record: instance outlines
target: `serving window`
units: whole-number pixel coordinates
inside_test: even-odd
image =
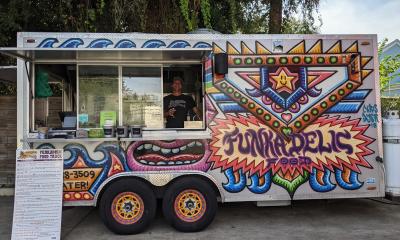
[[[116,65],[118,66],[106,65],[78,65],[78,128],[93,128],[104,127],[105,119],[112,120],[115,126],[129,126],[136,125],[148,130],[157,130],[166,128],[166,123],[165,108],[163,99],[172,93],[171,86],[175,77],[182,78],[182,94],[188,96],[193,99],[196,109],[198,109],[197,114],[190,112],[190,117],[185,118],[185,128],[196,129],[200,129],[204,128],[203,114],[204,110],[203,101],[202,70],[202,64],[185,65],[181,64],[159,65],[135,66]],[[190,124],[186,122],[190,120]]]
[[[204,93],[202,77],[202,62],[212,53],[212,48],[129,48],[125,49],[113,48],[102,49],[94,48],[45,48],[13,47],[11,48],[0,48],[0,52],[13,57],[24,60],[26,73],[22,80],[28,79],[28,85],[23,81],[24,91],[19,94],[25,94],[29,100],[20,105],[19,109],[28,110],[24,116],[23,125],[18,125],[25,132],[25,126],[30,125],[29,130],[38,134],[29,135],[41,137],[49,130],[55,130],[51,133],[70,138],[74,132],[82,138],[92,131],[74,131],[80,128],[101,128],[110,130],[110,123],[115,126],[128,125],[140,125],[148,130],[158,130],[166,128],[166,115],[164,97],[176,94],[170,90],[175,74],[182,78],[180,94],[184,94],[191,112],[187,116],[184,127],[178,128],[205,129],[204,115],[205,110],[203,98]],[[101,135],[101,129],[94,129],[92,137]],[[61,131],[66,131],[67,135],[63,135]],[[174,104],[179,105],[179,98]]]
[[[78,100],[79,120],[79,128],[94,128],[103,127],[104,123],[103,116],[107,115],[113,119],[115,125],[118,121],[118,116],[117,114],[119,106],[119,86],[118,82],[119,76],[118,71],[118,67],[114,66],[79,66],[79,77],[78,86],[79,96]]]
[[[43,98],[34,97],[32,103],[34,113],[32,114],[33,118],[32,130],[36,130],[40,127],[46,127],[58,129],[63,129],[66,125],[63,120],[68,116],[70,120],[75,118],[75,124],[68,123],[69,128],[86,129],[104,127],[106,121],[112,121],[113,126],[140,126],[147,130],[161,130],[167,128],[167,117],[165,113],[164,99],[173,94],[172,83],[177,76],[182,80],[182,86],[181,93],[191,98],[197,111],[188,111],[184,126],[179,128],[192,129],[204,129],[204,108],[202,76],[202,64],[164,64],[142,65],[93,65],[79,64],[75,65],[57,64],[35,64],[36,74],[34,83],[34,88],[43,90],[43,86],[38,85],[38,78],[42,75],[49,75],[47,82],[53,93]],[[59,77],[58,81],[55,76]]]
[[[122,67],[122,115],[122,125],[139,125],[148,128],[154,128],[156,129],[163,128],[164,123],[163,119],[162,83],[161,67]]]

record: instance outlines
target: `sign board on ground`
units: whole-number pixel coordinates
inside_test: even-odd
[[[32,239],[55,240],[60,239],[62,205],[63,169],[63,149],[41,149],[39,150],[17,150],[15,193],[12,234],[12,240]]]

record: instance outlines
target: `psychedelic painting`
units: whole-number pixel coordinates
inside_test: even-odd
[[[92,200],[101,185],[110,177],[120,173],[173,172],[198,172],[207,174],[228,193],[236,193],[239,199],[246,200],[248,195],[239,193],[246,192],[257,196],[270,193],[273,187],[293,199],[301,186],[314,193],[319,194],[335,191],[343,192],[362,189],[365,184],[377,182],[376,177],[363,173],[374,170],[376,163],[372,162],[378,150],[376,132],[379,127],[379,106],[376,102],[376,95],[373,71],[373,40],[369,37],[362,39],[353,38],[315,39],[311,37],[304,40],[289,38],[276,43],[265,35],[249,35],[200,39],[190,36],[167,39],[153,39],[139,34],[131,39],[116,39],[72,38],[64,39],[46,38],[36,47],[43,48],[211,48],[212,52],[202,58],[204,70],[204,114],[207,127],[204,131],[211,135],[209,139],[178,139],[170,141],[162,141],[155,139],[151,141],[122,142],[116,141],[112,143],[100,142],[95,146],[88,147],[84,144],[66,144],[62,146],[69,157],[65,160],[64,183],[64,201]],[[213,54],[227,53],[228,74],[216,74],[214,70]],[[376,185],[364,188],[368,190],[376,190]]]
[[[373,70],[365,68],[372,56],[362,56],[358,48],[359,41],[355,41],[343,51],[340,39],[323,52],[323,40],[317,40],[307,51],[305,41],[300,41],[285,53],[274,54],[259,42],[255,40],[255,49],[251,50],[242,40],[240,52],[230,42],[226,42],[226,51],[214,43],[214,53],[224,52],[228,54],[229,73],[225,75],[215,74],[212,79],[207,79],[213,84],[207,90],[215,105],[210,112],[223,112],[223,117],[214,117],[209,125],[213,133],[213,139],[211,143],[212,154],[210,160],[213,169],[221,169],[228,180],[223,186],[226,191],[233,193],[240,192],[246,188],[252,193],[259,194],[268,192],[272,184],[282,187],[293,197],[298,187],[307,182],[314,192],[329,192],[338,187],[348,190],[359,189],[364,184],[357,178],[364,168],[373,168],[365,157],[375,152],[368,147],[375,140],[366,134],[369,125],[362,123],[361,118],[351,114],[359,112],[364,100],[371,90],[362,88],[363,82]]]

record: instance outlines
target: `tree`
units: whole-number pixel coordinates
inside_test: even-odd
[[[281,33],[282,31],[282,16],[283,0],[270,0],[269,2],[270,6],[269,17],[269,32],[270,34],[275,33]]]
[[[400,54],[393,56],[388,55],[383,57],[382,54],[383,49],[387,46],[388,39],[386,38],[381,42],[379,43],[378,50],[378,54],[380,61],[379,69],[380,79],[380,88],[381,92],[382,92],[386,91],[389,87],[392,80],[398,76],[400,76]]]
[[[380,82],[380,89],[381,93],[382,93],[389,89],[391,83],[394,78],[400,75],[400,54],[393,56],[382,56],[383,49],[387,46],[388,39],[385,39],[379,43],[378,50],[378,56],[380,60],[379,68]],[[385,116],[389,110],[400,110],[400,97],[381,97],[381,111],[383,116]]]
[[[282,27],[282,33],[287,34],[315,34],[319,32],[319,27],[314,24],[309,22],[309,20],[303,19],[299,19],[294,17],[290,17],[284,21],[284,23]]]
[[[283,32],[289,32],[285,28],[285,26],[292,26],[296,23],[300,23],[300,26],[304,26],[305,23],[308,26],[312,26],[315,24],[314,13],[318,11],[319,5],[320,0],[264,0],[270,5],[269,14],[269,28],[268,33],[273,34],[279,34]],[[296,15],[300,17],[300,20],[294,21]],[[303,27],[302,30],[308,29]],[[305,33],[310,33],[309,31]]]
[[[314,13],[318,10],[320,0],[188,0],[57,0],[2,0],[0,4],[0,46],[16,46],[16,31],[46,31],[69,32],[140,32],[163,33],[184,33],[202,27],[211,28],[223,33],[302,33],[313,33],[319,30],[315,25]]]

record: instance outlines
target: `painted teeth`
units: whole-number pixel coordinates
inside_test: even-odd
[[[171,151],[171,149],[166,149],[162,148],[161,151],[163,154],[169,154]]]
[[[144,150],[142,149],[150,150],[150,149],[155,152],[160,151],[164,154],[174,153],[175,154],[179,152],[180,151],[184,151],[189,147],[199,146],[203,146],[203,143],[199,141],[193,141],[186,145],[182,146],[178,148],[172,148],[174,149],[166,148],[162,148],[156,145],[155,145],[148,143],[139,146],[136,150]]]
[[[179,148],[181,151],[184,151],[187,147],[188,146],[183,146]]]
[[[180,165],[194,163],[197,161],[195,160],[187,160],[183,162],[184,161],[175,161],[177,162],[171,161],[166,162],[164,161],[160,161],[156,163],[151,161],[147,161],[142,159],[143,160],[139,160],[139,162],[145,165],[156,165],[160,166],[167,165]]]
[[[136,150],[141,150],[145,149],[147,150],[151,150],[155,152],[161,151],[162,154],[169,154],[171,153],[176,154],[180,152],[180,151],[184,151],[188,149],[189,148],[196,146],[203,146],[203,143],[199,141],[193,141],[185,145],[178,148],[162,148],[156,145],[154,145],[150,143],[143,144],[139,146]],[[152,166],[156,165],[160,166],[167,165],[171,166],[176,165],[182,165],[195,163],[198,161],[196,160],[176,161],[161,161],[157,162],[147,161],[142,159],[138,161],[141,162],[139,163],[146,165],[152,165]]]
[[[152,150],[156,152],[160,150],[160,147],[159,147],[155,145],[153,145]]]
[[[179,148],[174,148],[173,150],[172,148],[172,153],[178,153],[179,152]]]

